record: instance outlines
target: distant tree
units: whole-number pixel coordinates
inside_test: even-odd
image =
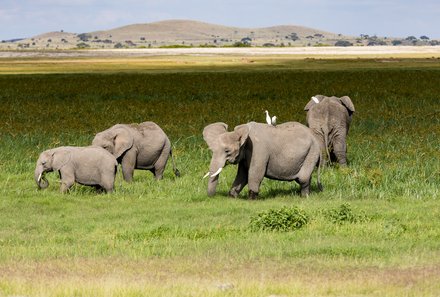
[[[48,39],[47,42],[50,43],[52,42],[52,39]]]
[[[238,41],[234,43],[233,46],[234,47],[249,47],[252,46],[248,43],[244,43],[240,41]]]
[[[91,34],[85,33],[80,33],[82,34],[78,34],[78,38],[82,41],[86,42],[91,38],[92,38]]]
[[[242,43],[249,44],[250,45],[252,41],[253,40],[249,37],[244,37],[246,38],[242,38],[241,41]]]
[[[120,48],[124,48],[124,46],[119,42],[113,46],[115,47],[113,48],[119,49]]]
[[[307,38],[305,39],[313,39],[315,37],[310,35],[305,37]]]
[[[424,36],[420,36],[420,39],[426,41],[430,39],[428,36],[422,35]]]
[[[429,43],[430,45],[435,46],[440,45],[440,41],[436,40],[431,40]]]
[[[317,33],[313,35],[318,38],[322,38],[325,36],[323,34]]]
[[[141,42],[142,41],[145,41],[145,37],[140,37]]]
[[[409,37],[405,38],[405,40],[409,41],[413,41],[418,39],[414,36],[407,36]]]
[[[394,40],[391,42],[393,46],[401,45],[402,43],[402,41],[400,40]]]
[[[271,43],[265,43],[264,42],[263,47],[275,47],[275,44]]]
[[[294,33],[294,32],[290,34],[286,36],[285,35],[285,39],[291,39],[289,40],[295,41],[300,39],[297,34],[298,33]]]
[[[81,49],[88,48],[91,46],[83,42],[80,42],[82,43],[78,43],[77,46],[76,44],[77,48]]]
[[[345,47],[354,45],[350,42],[345,40],[338,40],[335,44],[335,46],[340,46]]]

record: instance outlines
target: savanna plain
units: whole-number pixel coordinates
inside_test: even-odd
[[[21,61],[4,59],[0,63],[0,296],[440,296],[440,59],[312,59],[228,58],[231,63],[216,63],[202,56],[203,65],[191,65],[197,58],[191,57],[174,64],[161,58],[154,65],[134,59],[100,60],[81,58],[76,61],[27,59]],[[322,173],[323,192],[318,192],[315,173],[312,180],[311,196],[300,197],[298,184],[264,179],[258,200],[248,201],[246,187],[238,199],[227,198],[227,194],[237,168],[231,164],[222,172],[216,197],[206,197],[207,181],[201,179],[208,169],[211,154],[200,133],[207,124],[222,121],[232,127],[250,121],[264,122],[264,109],[278,117],[278,122],[295,121],[305,123],[304,105],[316,94],[350,96],[356,109],[348,138],[348,167],[326,166]],[[134,182],[126,184],[119,169],[113,194],[97,194],[93,188],[77,185],[67,194],[60,194],[57,173],[48,174],[49,189],[39,191],[33,179],[35,163],[41,150],[63,145],[89,146],[95,134],[117,123],[128,123],[154,120],[170,137],[181,177],[174,177],[169,161],[163,181],[155,181],[150,172],[135,170]],[[291,217],[283,215],[283,210],[293,210],[301,214],[302,224],[293,229],[271,228],[276,224],[287,226]],[[256,218],[266,218],[266,225],[255,226]]]

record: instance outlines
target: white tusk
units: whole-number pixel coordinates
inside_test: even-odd
[[[312,99],[314,102],[318,104],[319,102],[319,100],[317,98],[313,96]]]
[[[210,175],[210,172],[208,172],[203,176],[203,180],[204,179]]]
[[[42,175],[42,173],[40,173],[37,181],[39,182],[37,183],[40,183]]]
[[[210,176],[211,177],[215,177],[216,176],[222,171],[223,167],[220,167],[217,171]]]

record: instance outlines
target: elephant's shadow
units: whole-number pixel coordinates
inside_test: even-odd
[[[266,200],[275,199],[281,196],[289,196],[293,198],[301,198],[301,190],[299,186],[293,186],[289,188],[271,188],[265,189],[261,192],[260,192],[258,196],[255,200]],[[239,195],[236,199],[247,200],[248,200],[248,191],[246,187]],[[218,194],[222,196],[228,196],[229,191],[219,191]],[[318,189],[314,187],[311,187],[311,191],[314,192],[318,192]]]

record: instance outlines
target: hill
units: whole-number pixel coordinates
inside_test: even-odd
[[[106,48],[180,46],[231,46],[235,44],[258,46],[287,46],[314,45],[343,38],[339,35],[321,30],[300,26],[286,25],[263,28],[249,28],[231,27],[190,20],[169,20],[157,22],[140,24],[134,24],[107,30],[82,33],[50,32],[15,42],[2,42],[2,48],[9,47],[10,49],[19,48],[53,49],[86,48]]]
[[[86,48],[139,48],[162,47],[201,47],[248,46],[276,46],[280,47],[287,46],[323,46],[380,45],[438,45],[437,41],[406,39],[380,38],[376,36],[361,35],[360,37],[346,36],[321,30],[295,25],[284,25],[262,28],[249,28],[231,27],[190,20],[169,20],[157,22],[140,24],[134,24],[107,30],[82,33],[50,32],[26,39],[11,41],[1,41],[0,48],[9,50],[22,49],[63,49]]]

